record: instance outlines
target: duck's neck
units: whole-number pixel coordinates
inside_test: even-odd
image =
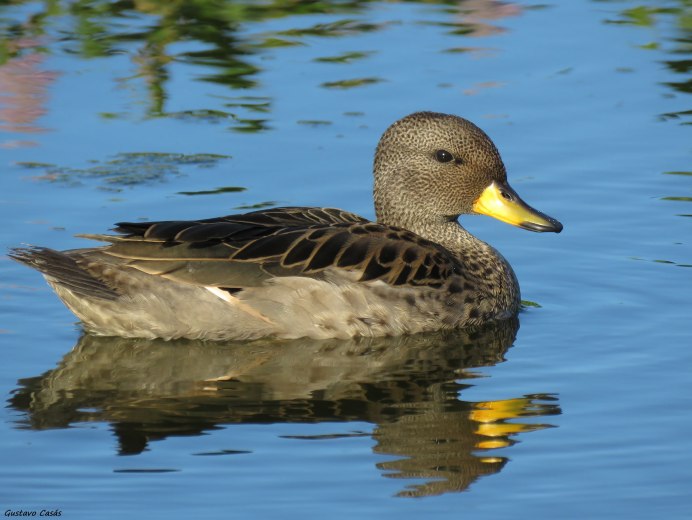
[[[470,233],[455,220],[439,219],[441,220],[429,220],[398,224],[394,224],[409,230],[428,240],[438,243],[457,255],[461,252],[481,251],[485,252],[490,250],[494,251],[493,248]]]
[[[441,245],[462,259],[469,256],[500,255],[494,248],[476,237],[459,224],[458,220],[450,220],[442,217],[436,218],[423,219],[418,216],[414,218],[406,218],[406,215],[396,217],[392,217],[383,212],[377,211],[377,221],[384,224],[405,228],[426,239]]]
[[[378,214],[378,222],[405,228],[428,240],[432,241],[443,246],[456,256],[464,267],[464,275],[473,281],[475,286],[493,302],[487,302],[496,308],[505,309],[515,312],[518,308],[520,300],[519,286],[512,267],[496,249],[479,239],[469,232],[455,220],[442,219],[436,220],[413,219],[410,221],[398,219],[392,220]]]

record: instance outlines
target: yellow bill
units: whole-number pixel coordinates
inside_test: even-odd
[[[562,231],[563,227],[559,221],[542,213],[526,204],[507,183],[500,183],[493,181],[482,193],[473,206],[474,212],[490,216],[503,222],[536,232],[553,232],[558,233]]]

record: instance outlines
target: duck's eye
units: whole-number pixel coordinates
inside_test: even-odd
[[[454,156],[449,152],[445,150],[437,150],[435,154],[436,159],[440,162],[445,163],[454,160]]]

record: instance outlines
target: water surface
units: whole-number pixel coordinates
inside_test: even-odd
[[[535,3],[486,1],[354,2],[18,2],[0,7],[0,115],[2,248],[28,243],[60,248],[83,247],[76,233],[101,233],[120,220],[208,217],[273,205],[334,205],[372,218],[371,163],[376,140],[393,120],[421,109],[456,113],[477,122],[498,144],[514,187],[528,202],[565,223],[562,235],[535,235],[483,217],[467,217],[463,224],[502,251],[516,269],[526,306],[517,321],[456,333],[363,341],[256,342],[248,345],[132,341],[85,336],[36,272],[0,258],[0,346],[4,355],[0,386],[6,405],[0,413],[0,506],[4,510],[61,510],[64,518],[142,516],[168,518],[225,514],[271,518],[339,517],[408,518],[434,514],[441,517],[688,518],[692,513],[690,428],[691,304],[690,17],[687,2],[588,1]]]

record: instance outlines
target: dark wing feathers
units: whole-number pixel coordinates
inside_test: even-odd
[[[330,208],[292,208],[271,209],[198,221],[172,221],[148,223],[118,223],[116,229],[122,237],[100,237],[112,242],[102,252],[127,260],[130,265],[146,272],[185,282],[223,287],[245,287],[257,285],[274,276],[300,275],[318,277],[329,267],[360,272],[360,281],[381,280],[392,285],[416,285],[439,287],[447,278],[460,271],[459,262],[449,251],[406,230],[370,222],[354,214]]]
[[[338,209],[332,208],[298,207],[284,207],[262,210],[258,211],[236,216],[224,217],[249,223],[264,223],[268,225],[288,226],[292,226],[304,224],[335,224],[366,223],[370,221],[358,215]]]
[[[151,223],[147,222],[132,223],[128,222],[117,223],[115,231],[134,236],[143,236],[147,238],[169,240],[173,238],[179,233],[193,226],[199,225],[210,226],[205,229],[215,229],[210,225],[219,224],[218,229],[223,229],[225,223],[229,223],[241,229],[254,229],[258,231],[264,228],[301,226],[316,224],[335,224],[368,223],[369,221],[355,214],[337,209],[328,208],[285,207],[261,210],[247,213],[194,221],[167,221]]]
[[[333,266],[335,261],[339,256],[344,247],[350,240],[352,236],[348,231],[349,228],[341,229],[337,232],[323,235],[316,245],[308,263],[305,269],[307,272],[320,270]]]
[[[104,282],[91,274],[79,261],[74,255],[70,255],[47,248],[35,247],[28,248],[17,248],[10,251],[9,256],[15,260],[34,268],[74,293],[83,297],[94,297],[107,300],[114,300],[120,295]]]
[[[258,260],[274,258],[280,255],[284,252],[290,249],[292,245],[304,236],[304,231],[299,229],[297,230],[287,230],[246,242],[232,255],[232,259],[237,260]],[[233,237],[225,239],[227,244],[233,244]]]

